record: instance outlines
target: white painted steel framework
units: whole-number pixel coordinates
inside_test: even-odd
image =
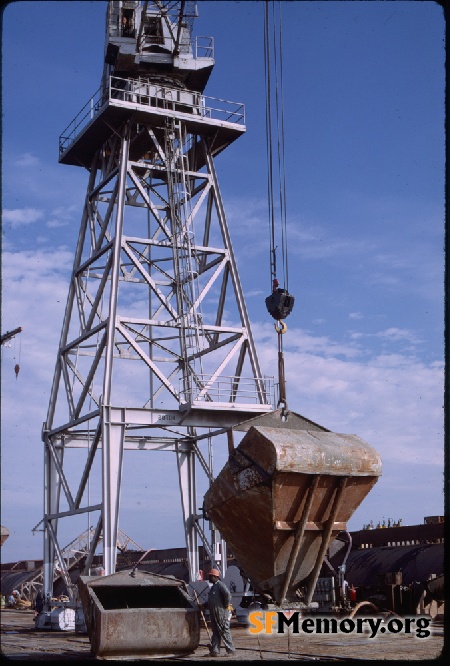
[[[54,565],[65,566],[58,542],[58,521],[85,513],[98,515],[86,568],[102,538],[105,574],[115,572],[124,452],[128,450],[169,450],[176,454],[190,576],[194,581],[199,568],[198,544],[200,539],[212,561],[219,565],[224,546],[214,527],[209,538],[199,522],[196,477],[197,469],[213,480],[212,444],[239,422],[272,409],[272,388],[261,376],[214,165],[214,156],[245,131],[243,107],[219,100],[208,105],[199,90],[183,88],[176,79],[172,87],[152,73],[118,77],[107,66],[100,94],[82,123],[76,120],[60,139],[60,162],[86,166],[89,177],[43,437],[45,447],[44,532],[44,592],[51,595]],[[77,477],[68,458],[80,449],[85,451],[84,463]],[[124,5],[138,7],[139,3],[110,3],[106,26]],[[91,494],[101,475],[100,501],[90,502]],[[156,17],[163,3],[156,3]],[[141,15],[149,11],[147,2]]]

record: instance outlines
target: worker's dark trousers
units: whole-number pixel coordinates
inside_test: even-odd
[[[210,652],[214,654],[219,654],[221,640],[227,652],[234,652],[235,649],[233,643],[230,630],[230,620],[228,619],[229,613],[228,609],[214,608],[210,614],[212,633]]]

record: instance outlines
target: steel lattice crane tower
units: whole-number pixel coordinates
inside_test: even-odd
[[[43,437],[45,451],[44,526],[44,593],[51,596],[54,566],[66,567],[58,541],[58,522],[80,514],[96,513],[96,528],[86,566],[87,570],[102,538],[105,574],[114,573],[124,453],[130,450],[168,450],[176,454],[190,575],[192,581],[199,570],[198,544],[201,540],[212,560],[220,563],[220,537],[209,536],[201,527],[197,513],[196,474],[199,470],[213,480],[212,457],[201,447],[227,439],[234,424],[272,410],[272,386],[261,375],[214,165],[214,157],[245,132],[244,105],[204,97],[203,92],[213,67],[213,42],[209,37],[191,41],[195,2],[111,2],[107,6],[104,74],[99,89],[60,137],[60,163],[87,168],[89,177]],[[77,479],[69,456],[85,456]],[[97,503],[90,501],[95,483],[99,486]]]

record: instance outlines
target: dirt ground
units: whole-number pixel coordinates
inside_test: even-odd
[[[408,661],[415,660],[420,661],[440,659],[444,662],[444,630],[442,624],[434,623],[430,638],[421,639],[412,634],[381,634],[372,639],[360,634],[317,635],[292,634],[276,635],[251,635],[247,627],[232,622],[232,635],[236,650],[235,656],[229,657],[227,661],[295,660],[300,661],[359,661],[363,660]],[[1,651],[3,659],[22,661],[97,661],[91,652],[88,636],[70,631],[37,631],[34,627],[33,612],[28,610],[1,609]],[[203,626],[201,630],[200,644],[194,653],[183,657],[158,659],[157,661],[196,661],[213,663],[225,658],[224,652],[217,659],[210,659],[208,653],[208,630]]]

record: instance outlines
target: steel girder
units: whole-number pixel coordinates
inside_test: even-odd
[[[43,438],[45,445],[44,590],[51,595],[54,562],[58,554],[58,520],[96,510],[98,519],[89,562],[103,534],[104,572],[114,573],[124,449],[167,449],[176,453],[191,580],[198,571],[198,537],[206,538],[198,523],[196,489],[197,465],[213,480],[212,458],[201,453],[200,444],[248,417],[272,409],[267,383],[262,379],[208,140],[203,136],[190,133],[182,119],[165,119],[147,124],[129,119],[112,133],[93,157],[68,295]],[[83,468],[75,482],[67,475],[67,451],[81,448],[87,452]],[[90,504],[86,490],[88,482],[99,483],[93,471],[98,460],[101,468],[101,504]],[[217,556],[216,537],[205,549]]]

